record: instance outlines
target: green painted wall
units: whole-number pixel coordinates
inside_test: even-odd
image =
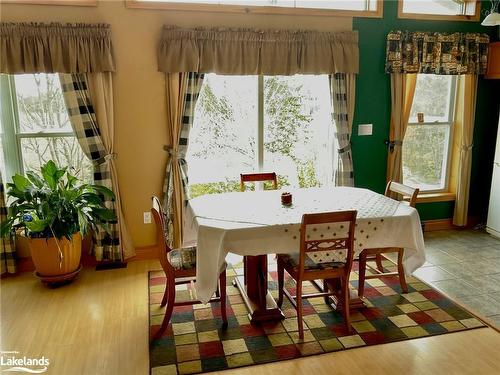
[[[360,69],[356,85],[356,107],[353,124],[352,144],[356,186],[368,188],[380,192],[384,192],[386,177],[387,149],[384,143],[389,134],[390,110],[390,79],[388,74],[384,73],[386,36],[390,30],[432,31],[451,32],[481,32],[490,34],[491,40],[497,40],[498,27],[482,27],[479,22],[435,21],[405,20],[397,18],[397,1],[384,1],[384,15],[383,19],[357,18],[353,19],[353,29],[359,31]],[[469,215],[485,218],[487,213],[500,101],[500,80],[486,80],[480,77],[478,87],[470,195]],[[437,202],[417,205],[422,220],[450,218],[453,214],[453,202]],[[359,136],[357,134],[357,126],[364,123],[373,123],[373,136]],[[482,9],[490,9],[489,2],[483,2]]]

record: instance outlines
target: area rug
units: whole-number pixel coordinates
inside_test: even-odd
[[[418,279],[411,277],[407,278],[409,293],[402,293],[396,276],[367,280],[365,288],[365,308],[351,312],[353,330],[350,334],[346,331],[341,314],[335,311],[320,298],[305,300],[303,308],[305,336],[303,341],[299,341],[295,308],[285,299],[282,310],[286,316],[286,320],[258,325],[250,324],[246,307],[237,288],[231,285],[234,275],[242,273],[242,269],[236,266],[228,269],[227,285],[228,303],[227,307],[228,329],[221,329],[220,304],[175,307],[169,327],[162,337],[152,342],[150,346],[150,367],[152,375],[177,374],[189,374],[222,370],[319,354],[364,346],[387,343],[466,330],[486,326],[479,319]],[[165,276],[162,271],[151,271],[149,277],[150,338],[156,333],[163,319],[165,309],[159,306],[164,292]],[[189,284],[178,289],[176,296],[177,300],[185,300],[194,297],[192,288]],[[269,274],[271,292],[276,298],[277,290],[277,272],[272,270]],[[357,271],[351,274],[351,285],[357,289]],[[295,294],[293,281],[289,279],[286,283],[288,289]],[[313,286],[305,284],[304,293],[316,291]]]

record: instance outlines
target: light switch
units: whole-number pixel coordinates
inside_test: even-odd
[[[152,220],[151,216],[151,212],[143,212],[143,220],[144,224],[151,224]]]
[[[358,134],[359,136],[368,135],[372,135],[373,125],[374,124],[362,124],[358,125]]]

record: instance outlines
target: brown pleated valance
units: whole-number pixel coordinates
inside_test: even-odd
[[[78,73],[115,71],[110,26],[101,24],[65,24],[53,23],[49,24],[33,23],[2,23],[0,25],[0,73],[18,74],[23,73]]]
[[[326,32],[279,30],[227,29],[216,28],[210,29],[183,29],[173,26],[164,26],[158,53],[158,70],[166,73],[189,72],[214,73],[232,75],[256,75],[260,74],[273,75],[351,73],[358,73],[359,65],[358,35],[356,31],[345,32]]]
[[[485,74],[487,70],[489,35],[479,33],[451,33],[396,31],[392,31],[387,35],[386,58],[385,72],[390,73],[410,73],[452,75],[469,74]]]

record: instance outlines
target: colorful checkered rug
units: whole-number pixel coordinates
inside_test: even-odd
[[[342,316],[325,303],[323,297],[305,300],[303,309],[305,336],[303,342],[298,339],[296,311],[286,298],[282,309],[286,317],[283,321],[263,324],[259,326],[250,324],[247,310],[237,288],[231,285],[233,277],[242,273],[242,268],[228,268],[227,286],[228,302],[228,329],[221,329],[220,304],[175,307],[169,327],[161,338],[152,342],[150,348],[150,366],[152,375],[175,374],[188,374],[221,370],[318,354],[369,345],[373,345],[482,327],[483,323],[474,316],[416,278],[407,278],[410,293],[402,294],[397,277],[367,280],[365,290],[365,308],[351,312],[353,332],[347,334]],[[161,324],[165,310],[159,306],[163,295],[165,280],[162,270],[149,273],[150,336],[155,334]],[[176,300],[185,300],[193,297],[193,288],[189,284],[177,289]],[[272,295],[276,297],[277,282],[269,281]],[[357,289],[357,272],[351,274],[351,284]],[[293,280],[287,280],[287,288],[295,295]],[[314,286],[305,284],[304,293],[315,292]],[[270,271],[270,280],[276,280],[276,271]]]

